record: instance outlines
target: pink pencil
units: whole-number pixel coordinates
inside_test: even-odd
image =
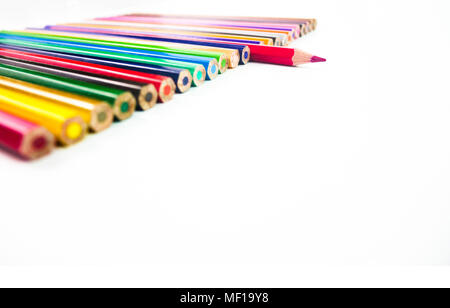
[[[292,32],[296,35],[292,38],[295,39],[299,37],[301,30],[299,25],[295,24],[282,24],[272,23],[229,21],[212,20],[202,19],[185,19],[171,18],[157,17],[135,16],[115,16],[117,17],[98,18],[95,20],[112,21],[116,21],[137,22],[153,24],[181,25],[190,26],[215,27],[242,29],[265,31],[283,31]]]
[[[227,21],[242,22],[259,22],[266,23],[289,24],[297,24],[307,33],[316,29],[317,23],[317,19],[299,18],[288,18],[266,17],[226,16],[214,16],[192,15],[178,15],[156,14],[144,14],[141,13],[137,14],[129,14],[125,16],[142,16],[146,17],[167,18],[190,19],[202,19]]]
[[[9,150],[27,159],[36,159],[49,153],[53,150],[55,142],[54,136],[46,129],[40,126],[24,120],[4,112],[0,111],[0,145]]]

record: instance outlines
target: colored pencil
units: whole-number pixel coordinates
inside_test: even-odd
[[[187,55],[211,58],[214,58],[219,64],[220,73],[224,73],[228,67],[227,64],[232,68],[236,66],[234,58],[239,53],[235,50],[213,47],[209,47],[183,44],[151,42],[144,45],[140,42],[134,42],[130,40],[111,38],[111,36],[91,35],[82,35],[75,33],[67,33],[42,29],[29,29],[19,32],[4,31],[1,33],[18,34],[32,36],[42,38],[68,40],[68,41],[86,43],[118,47],[140,49],[150,51],[170,53],[183,55]]]
[[[83,72],[98,74],[121,79],[154,84],[157,89],[160,101],[162,102],[166,102],[173,98],[176,86],[171,78],[158,76],[145,73],[90,63],[60,58],[41,55],[33,53],[14,50],[10,49],[0,48],[0,56],[17,60],[27,61],[47,65],[54,67],[59,67],[76,70]],[[83,89],[85,94],[79,92],[78,94],[89,96],[90,94],[94,97],[100,94],[108,95],[113,98],[112,94],[116,93],[118,90],[116,89],[97,86],[102,90],[98,93],[95,88],[88,88],[86,82],[82,84],[86,86]],[[115,104],[120,104],[117,99],[123,96],[119,94],[114,101]],[[130,92],[119,91],[119,93],[125,94]],[[130,100],[125,101],[131,105],[132,101]],[[65,85],[70,86],[71,82],[67,82]],[[76,86],[73,91],[79,89]],[[107,93],[109,89],[111,93]],[[130,94],[134,101],[135,101],[131,94]]]
[[[269,23],[290,24],[304,24],[311,25],[312,29],[315,30],[317,26],[317,19],[293,18],[287,18],[265,17],[241,16],[213,16],[191,15],[178,15],[146,14],[130,14],[124,16],[133,16],[156,17],[161,17],[166,18],[166,17],[182,19],[193,19],[191,18],[200,19],[210,19],[226,21],[240,21]]]
[[[39,38],[23,35],[18,36],[0,33],[0,37],[10,39],[34,42],[48,44],[55,46],[82,48],[99,51],[103,51],[107,52],[111,51],[119,53],[143,56],[149,56],[153,58],[157,58],[180,61],[199,64],[203,65],[207,74],[206,73],[207,80],[212,80],[216,78],[219,72],[218,62],[212,58],[201,57],[195,56],[175,54],[128,48],[111,46],[107,46],[96,44],[81,43],[55,38],[56,39]]]
[[[16,67],[53,75],[100,85],[107,87],[117,88],[132,93],[137,102],[138,110],[147,110],[155,106],[157,102],[158,94],[154,85],[150,84],[128,81],[124,81],[113,78],[108,78],[95,74],[81,73],[77,71],[59,68],[54,68],[50,66],[36,64],[8,59],[4,58],[0,58],[0,63]]]
[[[71,26],[78,27],[82,26],[89,27],[109,29],[120,29],[125,30],[146,32],[161,33],[168,33],[184,35],[189,36],[201,36],[205,37],[223,39],[240,40],[244,40],[256,42],[266,45],[279,45],[280,41],[275,40],[272,38],[252,36],[240,35],[230,35],[211,33],[178,30],[160,29],[151,28],[144,25],[134,26],[123,26],[110,24],[90,23],[70,23],[62,25],[66,26]]]
[[[123,120],[131,117],[135,110],[147,110],[162,102],[170,101],[176,92],[184,93],[194,86],[199,86],[207,80],[213,80],[230,69],[252,62],[290,66],[308,63],[325,62],[323,58],[286,45],[316,29],[318,20],[310,18],[295,18],[228,16],[171,15],[135,13],[56,25],[12,31],[0,30],[0,147],[27,159],[33,159],[49,153],[57,142],[62,145],[71,145],[83,139],[89,129],[93,132],[99,132],[111,126],[114,120]]]
[[[227,17],[219,16],[213,17],[209,16],[183,15],[167,15],[145,14],[128,14],[126,15],[121,15],[117,16],[96,18],[98,20],[120,19],[137,18],[147,21],[168,24],[176,23],[179,24],[215,25],[219,26],[240,27],[244,27],[260,29],[283,30],[299,30],[299,24],[294,23],[290,24],[284,23],[279,23],[275,21],[268,22],[264,22],[259,19],[257,20],[251,19],[253,20],[232,19],[227,19]]]
[[[47,155],[53,150],[55,141],[53,135],[45,128],[7,113],[0,111],[0,145],[12,152],[26,159],[35,159]]]
[[[133,96],[129,92],[113,88],[105,87],[93,84],[74,80],[60,77],[53,75],[41,73],[25,69],[14,67],[8,65],[0,64],[0,75],[11,78],[63,91],[80,95],[107,102],[112,108],[114,112],[114,116],[119,120],[124,120],[130,117],[134,112],[136,102]],[[0,54],[4,54],[4,50],[0,50]]]
[[[290,66],[294,66],[306,63],[325,62],[326,59],[316,56],[307,53],[297,49],[291,48],[284,48],[269,46],[265,46],[253,45],[249,47],[251,51],[251,61],[256,62],[275,64],[282,65]]]
[[[58,108],[52,103],[47,100],[31,95],[29,95],[12,90],[6,87],[0,86],[0,110],[34,123],[43,126],[53,133],[58,141],[64,145],[71,145],[80,141],[85,137],[87,127],[82,118],[72,111],[65,108]]]
[[[113,112],[110,106],[104,102],[57,90],[13,79],[6,77],[0,76],[0,86],[9,88],[16,91],[36,96],[45,99],[50,102],[58,108],[62,106],[80,116],[93,132],[99,132],[104,130],[112,124],[114,117]]]
[[[316,29],[317,24],[317,20],[313,19],[284,18],[257,17],[247,17],[225,16],[203,16],[193,15],[189,16],[179,15],[170,15],[179,19],[191,19],[193,18],[203,20],[207,20],[212,19],[220,21],[224,21],[229,22],[229,21],[238,22],[246,22],[269,23],[274,23],[282,25],[295,25],[299,26],[302,34],[304,35]],[[132,14],[131,17],[153,17],[155,18],[168,17],[167,15],[141,14]]]
[[[111,60],[85,56],[81,56],[30,48],[8,45],[3,45],[3,47],[12,50],[20,51],[38,55],[43,55],[56,58],[65,59],[82,62],[86,64],[97,64],[103,66],[105,70],[89,72],[95,75],[104,75],[109,68],[122,68],[128,70],[128,74],[132,71],[137,71],[147,73],[146,77],[146,81],[137,81],[138,82],[152,83],[156,88],[159,95],[158,99],[161,102],[168,102],[173,96],[173,94],[165,95],[164,93],[168,91],[167,86],[171,87],[174,86],[173,80],[175,80],[180,93],[183,93],[187,91],[191,88],[192,80],[192,76],[188,70],[183,70],[175,68],[155,66],[146,64],[141,64],[123,61]],[[127,77],[108,74],[108,78],[114,78],[121,80]],[[127,79],[127,81],[136,81],[135,79]],[[80,70],[82,68],[78,67],[74,71]],[[88,73],[84,68],[82,73]],[[59,64],[54,66],[58,67]]]
[[[206,70],[202,65],[186,62],[169,60],[126,54],[115,52],[109,52],[97,51],[85,48],[67,47],[50,43],[40,43],[21,40],[7,39],[0,37],[0,43],[5,44],[45,50],[81,55],[103,58],[110,59],[121,60],[131,62],[142,63],[156,65],[163,65],[176,68],[187,69],[190,71],[193,77],[193,83],[196,87],[200,85],[205,81],[206,75]]]
[[[276,27],[284,29],[286,28],[295,30],[296,34],[296,38],[308,33],[310,31],[305,31],[304,26],[309,26],[310,20],[304,20],[300,22],[295,22],[281,21],[276,19],[272,20],[266,20],[263,18],[251,18],[237,17],[215,16],[183,15],[166,15],[144,14],[127,14],[129,15],[117,16],[112,18],[136,18],[153,19],[162,21],[173,20],[178,20],[178,22],[188,22],[218,24],[233,24],[254,25],[270,27]]]
[[[21,32],[38,37],[53,38],[57,37],[63,39],[102,45],[106,45],[156,51],[185,54],[192,54],[200,56],[216,58],[219,64],[221,73],[226,72],[227,67],[234,68],[238,66],[240,60],[239,51],[235,49],[194,45],[174,43],[167,42],[145,41],[123,37],[113,37],[105,35],[83,34],[70,32],[53,31],[42,29],[29,29]]]
[[[251,41],[243,39],[232,39],[216,38],[206,37],[199,35],[185,35],[169,33],[154,33],[139,31],[133,31],[122,29],[116,29],[100,28],[93,26],[90,27],[85,25],[74,26],[56,25],[48,25],[43,28],[28,28],[22,31],[37,33],[48,33],[53,31],[56,36],[59,33],[54,31],[56,31],[69,33],[72,32],[72,35],[85,29],[89,30],[95,30],[95,33],[101,33],[109,34],[115,32],[125,34],[141,35],[164,36],[173,38],[184,39],[197,39],[212,40],[224,43],[232,42],[242,44],[256,44],[261,45],[261,43],[256,41]],[[98,34],[92,34],[95,35],[100,35]],[[62,35],[60,32],[59,35]]]
[[[315,30],[317,27],[317,20],[312,18],[308,19],[302,18],[284,18],[262,17],[234,17],[234,20],[238,20],[236,19],[242,20],[264,22],[275,22],[281,24],[294,24],[305,25],[309,28],[308,32]],[[227,17],[229,21],[233,17]]]
[[[229,49],[230,47],[238,50],[240,58],[239,64],[247,64],[250,59],[250,50],[248,46],[244,44],[238,43],[232,45],[224,42],[211,40],[190,39],[186,39],[174,38],[169,36],[161,35],[153,35],[149,34],[147,35],[139,34],[133,35],[127,32],[112,30],[106,30],[90,28],[64,27],[56,26],[47,26],[48,29],[63,32],[67,32],[76,34],[87,33],[101,35],[117,36],[122,37],[127,37],[137,39],[147,39],[152,41],[156,41],[176,43],[194,45],[215,47]]]
[[[298,38],[300,33],[300,29],[299,25],[274,24],[251,22],[243,22],[223,21],[207,19],[203,20],[199,19],[188,19],[166,18],[160,18],[137,16],[114,16],[116,17],[96,18],[96,20],[120,21],[143,22],[151,24],[186,25],[193,25],[201,27],[208,27],[232,29],[237,29],[259,31],[279,32],[291,35],[292,39]]]
[[[104,19],[102,20],[96,20],[88,21],[90,24],[112,26],[127,27],[140,27],[154,31],[186,31],[196,33],[205,33],[215,35],[221,35],[226,36],[230,35],[247,38],[245,37],[267,39],[272,40],[275,46],[286,46],[292,39],[291,33],[285,33],[262,31],[257,31],[248,29],[246,30],[241,30],[220,28],[180,25],[157,24],[153,23],[146,23],[145,21],[133,20],[129,21],[117,20],[113,21]]]

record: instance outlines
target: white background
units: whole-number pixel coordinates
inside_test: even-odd
[[[226,1],[106,1],[2,1],[0,28],[13,29],[136,11],[145,12],[316,17],[319,22],[317,31],[297,41],[294,46],[327,58],[329,62],[293,68],[251,63],[228,73],[167,103],[132,118],[71,148],[58,150],[47,158],[27,164],[0,151],[0,244],[1,286],[219,286],[424,285],[447,281],[436,277],[449,271],[444,267],[420,268],[416,266],[448,265],[450,261],[450,97],[449,92],[450,6],[448,1]]]

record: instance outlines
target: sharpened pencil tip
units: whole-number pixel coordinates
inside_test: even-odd
[[[313,56],[312,58],[311,56],[311,61],[312,63],[321,62],[326,62],[326,60],[327,59],[323,58],[317,56]]]

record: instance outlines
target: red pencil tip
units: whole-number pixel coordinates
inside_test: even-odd
[[[312,64],[313,63],[320,62],[326,62],[326,60],[327,59],[316,56],[313,56],[311,59]]]

